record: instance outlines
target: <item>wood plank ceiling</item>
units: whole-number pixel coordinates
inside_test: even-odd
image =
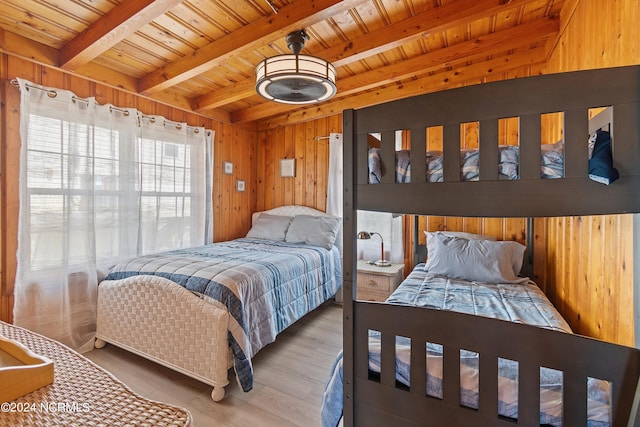
[[[179,0],[0,0],[0,50],[13,55],[22,56],[179,107],[232,123],[256,122],[263,128],[339,113],[346,108],[355,108],[445,88],[449,85],[473,83],[525,67],[535,70],[543,64],[560,31],[559,16],[565,0]],[[301,107],[267,101],[255,93],[255,65],[265,58],[290,52],[284,40],[288,32],[305,28],[310,37],[302,53],[318,56],[333,63],[338,70],[337,95],[324,103]]]

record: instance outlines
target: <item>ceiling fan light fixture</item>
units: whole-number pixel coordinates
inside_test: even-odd
[[[329,99],[336,94],[336,70],[334,66],[323,59],[307,55],[300,55],[299,51],[304,47],[304,41],[309,39],[305,31],[301,30],[288,34],[287,43],[293,54],[278,55],[261,61],[256,67],[256,91],[265,98],[272,101],[288,104],[307,104],[319,102]]]

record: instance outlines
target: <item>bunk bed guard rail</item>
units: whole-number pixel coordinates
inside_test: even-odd
[[[507,217],[565,216],[640,212],[640,65],[539,76],[489,83],[428,94],[343,113],[344,151],[344,419],[345,425],[390,422],[394,425],[420,425],[428,420],[431,425],[450,425],[451,420],[458,420],[461,425],[513,425],[513,421],[496,419],[495,398],[483,394],[485,390],[495,394],[495,384],[480,381],[480,410],[474,411],[459,406],[460,361],[444,358],[445,392],[442,400],[425,398],[423,386],[400,390],[394,386],[395,336],[405,336],[412,340],[412,361],[411,384],[424,382],[424,342],[446,341],[454,357],[459,350],[481,348],[493,355],[502,352],[522,361],[523,381],[534,381],[540,366],[562,369],[566,376],[565,395],[584,394],[584,382],[571,380],[575,376],[592,375],[612,382],[612,426],[640,425],[638,410],[640,363],[640,350],[578,336],[485,318],[480,319],[457,313],[355,301],[357,210],[446,216]],[[613,119],[609,126],[613,142],[613,161],[621,177],[609,186],[588,179],[589,108],[610,107]],[[368,184],[368,134],[381,134],[382,161],[394,165],[394,140],[396,130],[410,130],[411,183],[396,184],[393,172],[382,176],[381,184]],[[564,173],[561,179],[540,179],[541,115],[563,111]],[[519,116],[520,175],[518,180],[506,181],[497,179],[498,145],[498,120]],[[480,172],[478,181],[468,182],[460,180],[460,123],[479,122]],[[444,182],[432,183],[416,177],[425,177],[426,128],[443,126]],[[367,336],[369,330],[377,330],[382,336],[381,378],[374,385],[367,377]],[[539,393],[523,387],[519,395],[522,403],[517,425],[538,425]],[[585,403],[575,399],[565,401],[563,426],[586,426]],[[549,347],[559,348],[533,360],[526,352]],[[567,363],[567,354],[583,354],[578,362]],[[490,363],[482,368],[492,373],[496,368]]]
[[[382,210],[379,205],[382,201],[399,213],[415,213],[422,206],[431,215],[494,217],[537,217],[640,212],[640,192],[636,191],[640,182],[640,151],[638,142],[640,87],[640,67],[634,66],[538,76],[490,83],[432,93],[357,110],[345,110],[345,146],[355,147],[351,163],[345,159],[345,167],[355,174],[359,209]],[[622,177],[609,187],[588,179],[588,164],[589,108],[610,107],[615,118],[611,126],[614,163]],[[399,190],[393,173],[384,174],[380,185],[368,185],[367,136],[373,132],[381,135],[382,161],[387,165],[394,165],[395,130],[410,130],[411,181]],[[564,177],[560,179],[541,179],[540,174],[541,144],[541,118],[543,114],[563,112]],[[512,117],[519,117],[519,179],[511,181],[498,180],[498,120]],[[460,180],[460,123],[479,122],[479,180],[470,184]],[[443,126],[444,182],[431,183],[419,178],[426,175],[426,128]]]

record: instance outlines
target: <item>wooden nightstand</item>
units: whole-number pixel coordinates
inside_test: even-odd
[[[404,264],[393,264],[388,267],[380,267],[370,264],[367,261],[361,260],[357,264],[357,299],[371,301],[385,301],[390,294],[395,290],[404,278]]]

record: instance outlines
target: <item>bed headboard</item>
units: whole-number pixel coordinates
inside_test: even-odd
[[[459,88],[344,112],[345,177],[353,176],[354,180],[345,184],[345,188],[356,184],[358,197],[353,208],[377,211],[450,216],[501,217],[538,217],[640,212],[640,145],[638,139],[640,131],[640,65],[607,69],[545,75]],[[411,143],[410,157],[412,182],[398,192],[393,174],[384,175],[381,184],[368,185],[367,140],[370,133],[379,133],[382,137],[382,157],[393,165],[395,130],[409,130]],[[600,118],[602,126],[609,124],[613,139],[613,160],[622,177],[609,186],[588,180],[588,162],[589,108],[612,107]],[[556,112],[564,112],[564,179],[540,179],[541,143],[541,115]],[[484,178],[497,170],[498,148],[498,119],[519,117],[520,177],[517,183]],[[480,180],[472,183],[460,182],[460,124],[479,122],[480,158]],[[416,178],[426,176],[426,128],[443,126],[444,182],[430,183]]]
[[[299,205],[285,205],[263,211],[257,211],[252,214],[252,224],[254,224],[257,218],[263,213],[274,215],[290,216],[292,217],[298,215],[327,216],[333,216],[322,211],[310,207]],[[335,245],[340,251],[342,254],[343,240],[342,226],[337,235]]]
[[[288,216],[292,216],[304,214],[304,215],[325,216],[332,216],[324,212],[310,207],[298,205],[285,205],[263,211],[257,211],[252,214],[252,225],[259,216],[263,213],[274,215]]]

